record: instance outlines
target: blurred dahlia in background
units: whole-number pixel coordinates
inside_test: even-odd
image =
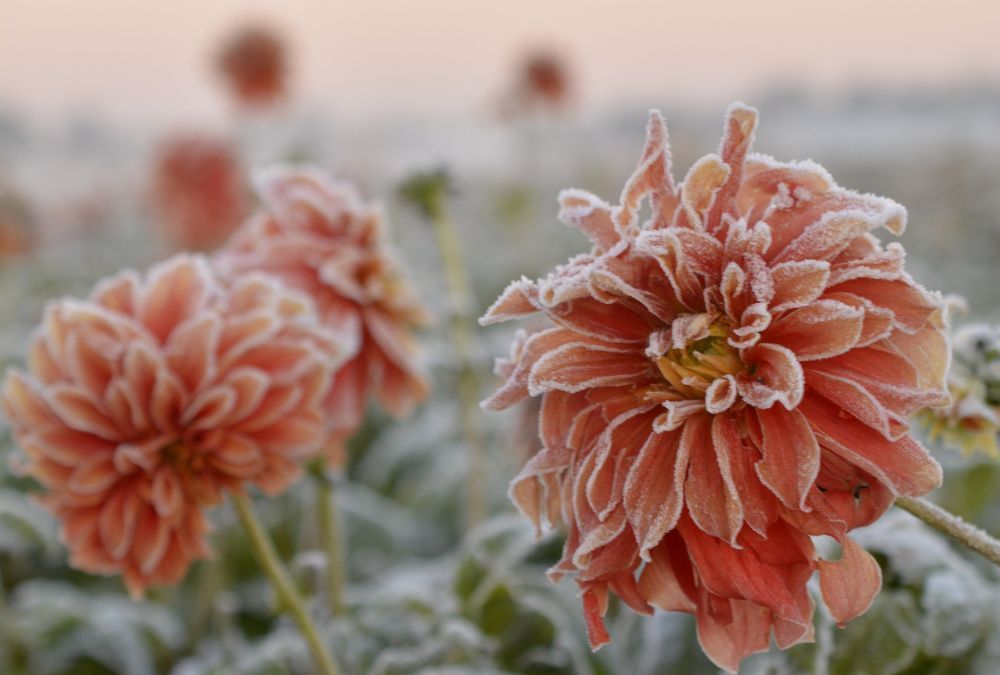
[[[151,195],[158,222],[166,238],[178,248],[190,250],[210,250],[224,242],[229,235],[236,230],[250,211],[250,198],[235,147],[226,141],[202,135],[183,135],[169,139],[162,143],[154,159]]]
[[[27,371],[9,370],[3,386],[3,406],[23,453],[18,469],[45,488],[40,501],[59,519],[72,566],[91,573],[121,573],[131,594],[140,596],[149,585],[178,583],[193,560],[209,556],[205,509],[221,502],[225,491],[241,492],[252,483],[271,495],[281,492],[301,474],[301,462],[320,451],[326,432],[321,405],[328,388],[331,374],[347,354],[347,348],[321,327],[309,299],[262,275],[246,274],[236,278],[220,277],[204,258],[180,255],[152,268],[143,278],[129,270],[99,283],[88,299],[51,301],[30,345]]]
[[[26,198],[12,188],[0,185],[0,258],[13,257],[29,252],[36,244],[38,239],[34,214]]]
[[[255,185],[262,208],[222,248],[215,259],[220,268],[235,276],[256,270],[276,277],[293,288],[306,292],[315,302],[324,325],[336,332],[351,349],[350,359],[337,371],[325,403],[330,434],[328,451],[332,463],[342,463],[342,443],[360,427],[368,401],[373,398],[394,417],[406,416],[428,393],[428,383],[413,330],[427,322],[427,314],[404,277],[384,234],[381,211],[364,203],[352,185],[335,181],[319,170],[277,166],[257,173]]]
[[[902,234],[907,213],[898,203],[838,187],[824,169],[810,162],[783,163],[749,152],[757,122],[756,110],[735,103],[728,112],[720,152],[698,159],[680,185],[673,183],[665,120],[652,113],[642,158],[615,207],[582,190],[561,193],[561,218],[589,236],[594,246],[537,282],[523,278],[511,284],[482,319],[485,324],[543,313],[554,326],[516,339],[510,357],[498,365],[508,378],[484,405],[499,410],[530,396],[541,396],[541,448],[511,485],[511,497],[533,522],[565,520],[569,531],[562,558],[549,573],[554,579],[572,573],[580,586],[593,648],[610,640],[602,621],[611,591],[641,614],[653,606],[696,615],[699,640],[707,655],[723,669],[736,670],[744,656],[768,649],[772,636],[781,649],[813,639],[813,603],[806,585],[815,570],[829,614],[841,625],[868,609],[881,584],[876,560],[846,536],[853,529],[874,522],[898,496],[925,494],[941,482],[940,466],[909,433],[907,420],[917,409],[949,401],[944,379],[950,357],[941,296],[924,291],[904,270],[904,251],[896,242],[883,246],[873,230]],[[811,536],[827,535],[839,541],[844,553],[836,563],[819,558]]]
[[[1000,326],[984,324],[968,324],[955,331],[953,339],[953,357],[948,379],[952,400],[950,405],[928,409],[920,414],[931,439],[956,446],[967,452],[981,450],[994,459],[1000,458],[997,437],[1000,432]]]
[[[572,79],[565,58],[554,51],[545,49],[529,52],[518,67],[513,84],[503,97],[500,104],[501,114],[505,117],[512,117],[540,112],[558,112],[568,107],[572,97]]]
[[[285,44],[279,35],[269,27],[255,25],[246,27],[234,33],[225,43],[219,54],[218,65],[237,101],[246,106],[252,107],[270,104],[279,100],[285,95],[287,87],[287,60]]]

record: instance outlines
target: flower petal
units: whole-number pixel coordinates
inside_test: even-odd
[[[873,556],[848,537],[844,537],[841,543],[843,554],[840,560],[834,561],[819,560],[818,565],[820,589],[825,604],[836,623],[842,628],[850,620],[864,613],[871,605],[881,587],[882,575],[879,565]]]

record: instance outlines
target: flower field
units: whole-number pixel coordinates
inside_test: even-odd
[[[576,111],[557,58],[544,53],[531,59],[498,114],[454,121],[401,118],[360,122],[287,105],[279,43],[250,29],[228,44],[218,64],[237,111],[226,128],[161,133],[90,119],[44,124],[0,109],[0,363],[5,369],[0,446],[0,672],[16,674],[524,673],[528,675],[698,673],[993,674],[1000,657],[1000,335],[1000,91],[984,86],[918,93],[858,91],[826,99],[776,93],[721,109],[662,100],[662,110]]]

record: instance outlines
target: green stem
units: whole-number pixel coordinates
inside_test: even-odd
[[[202,562],[199,571],[197,594],[192,614],[189,634],[192,640],[197,640],[209,631],[215,611],[215,601],[220,590],[226,586],[222,561],[217,559],[210,559]]]
[[[277,594],[281,607],[290,613],[298,625],[312,653],[319,673],[323,675],[339,675],[339,670],[322,640],[312,619],[305,608],[305,603],[296,589],[278,556],[270,539],[255,514],[250,499],[244,494],[233,494],[232,499],[238,514],[258,561]]]
[[[479,423],[479,384],[472,360],[473,337],[472,296],[456,229],[441,198],[432,200],[427,211],[437,239],[448,287],[451,310],[450,328],[459,366],[457,383],[460,409],[460,422],[469,453],[468,457],[466,527],[470,529],[482,520],[486,513],[485,492],[485,466],[484,443]]]
[[[996,564],[1000,566],[1000,542],[979,528],[965,521],[961,518],[924,499],[900,496],[896,500],[896,505],[907,511],[932,527],[951,537],[960,543]]]
[[[331,612],[335,615],[342,615],[345,610],[343,600],[343,591],[345,579],[343,548],[340,544],[341,538],[340,526],[334,493],[333,478],[323,469],[315,476],[317,514],[321,543],[326,559],[326,589]]]

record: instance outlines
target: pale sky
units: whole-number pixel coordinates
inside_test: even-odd
[[[224,117],[228,103],[210,64],[220,41],[234,27],[252,19],[266,19],[283,31],[291,44],[298,100],[346,115],[385,115],[395,110],[419,114],[472,114],[486,109],[525,47],[542,44],[556,47],[571,60],[582,104],[598,107],[626,103],[643,106],[668,105],[674,101],[722,101],[751,98],[767,87],[788,82],[827,91],[856,82],[937,85],[979,79],[1000,83],[1000,3],[993,0],[842,0],[820,3],[807,0],[611,0],[354,0],[0,0],[0,102],[43,120],[81,109],[128,121],[176,122]]]

